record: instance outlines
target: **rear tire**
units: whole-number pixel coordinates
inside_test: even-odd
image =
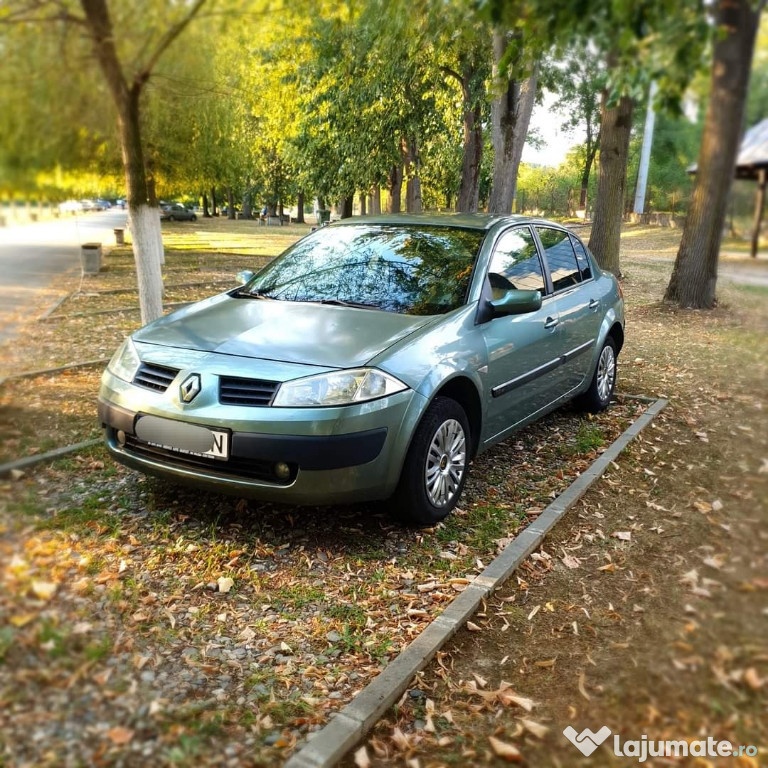
[[[469,465],[470,432],[468,420],[464,409],[453,399],[438,396],[429,406],[415,432],[405,460],[398,487],[390,501],[391,513],[402,523],[418,527],[430,527],[447,517],[456,506],[465,485]]]
[[[197,220],[197,218],[195,214],[194,213],[191,217],[191,221],[193,221],[193,222]]]
[[[170,222],[174,222],[175,221],[175,217],[173,215],[169,215],[167,220]]]
[[[601,350],[597,365],[589,388],[585,393],[576,398],[575,403],[578,408],[587,412],[595,414],[607,408],[614,393],[617,374],[617,346],[615,341],[612,337],[608,336]]]

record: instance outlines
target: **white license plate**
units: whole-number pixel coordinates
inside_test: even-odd
[[[229,458],[229,433],[227,432],[215,430],[210,430],[213,438],[213,444],[210,450],[200,455],[226,460]]]
[[[230,432],[151,416],[142,416],[137,420],[135,428],[137,437],[149,445],[183,454],[225,460],[229,459],[230,447]]]

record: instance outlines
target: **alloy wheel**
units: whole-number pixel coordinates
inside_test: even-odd
[[[602,351],[599,360],[597,374],[597,388],[600,399],[604,402],[609,398],[612,391],[615,379],[616,369],[615,357],[613,349],[610,345],[606,345]]]
[[[435,507],[444,507],[449,504],[459,489],[466,466],[466,436],[462,426],[456,419],[448,419],[439,426],[430,443],[425,465],[425,485],[428,498]]]

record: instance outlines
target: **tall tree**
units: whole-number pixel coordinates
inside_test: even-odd
[[[497,26],[493,31],[493,80],[494,96],[491,108],[494,155],[493,180],[488,209],[492,213],[507,214],[511,212],[515,197],[518,171],[537,91],[539,62],[527,60],[524,55],[522,33],[510,33],[502,27]]]
[[[580,149],[581,163],[581,175],[578,208],[586,210],[590,176],[600,142],[600,125],[601,111],[600,96],[605,84],[605,73],[599,58],[590,51],[587,46],[579,46],[567,52],[562,70],[553,69],[554,85],[558,93],[558,99],[554,108],[568,115],[562,129],[569,132],[578,128],[584,130],[585,136],[584,142]]]
[[[632,125],[633,99],[625,95],[620,96],[617,105],[609,104],[610,94],[606,88],[602,96],[600,135],[600,159],[598,185],[596,197],[599,202],[595,207],[594,219],[590,235],[589,246],[598,259],[600,266],[620,277],[620,241],[627,177],[629,142]]]
[[[439,69],[451,85],[458,86],[461,98],[462,156],[459,187],[456,202],[456,210],[460,212],[477,212],[479,205],[479,188],[484,142],[484,123],[488,122],[487,108],[488,104],[486,84],[490,74],[491,58],[490,34],[487,22],[478,16],[470,6],[461,0],[446,2],[442,0],[433,1],[429,4],[431,36],[436,57],[440,65]]]
[[[127,71],[118,54],[117,41],[120,32],[114,28],[106,0],[81,0],[82,17],[72,16],[87,32],[93,52],[106,82],[117,112],[118,126],[122,153],[134,256],[136,266],[142,322],[147,323],[162,315],[162,239],[157,201],[149,185],[141,128],[141,100],[142,92],[160,58],[199,11],[205,0],[196,0],[184,10],[184,14],[167,28],[138,66]]]
[[[710,94],[702,138],[695,185],[679,249],[665,298],[683,307],[709,309],[716,305],[717,265],[729,194],[732,182],[742,129],[754,46],[760,15],[765,5],[765,0],[754,3],[749,0],[718,0],[716,8],[717,35],[713,47]]]

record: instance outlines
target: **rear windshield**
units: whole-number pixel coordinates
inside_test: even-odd
[[[465,304],[473,267],[485,233],[477,230],[435,226],[361,224],[322,228],[293,246],[254,277],[242,290],[265,298],[301,302],[347,303],[400,313],[420,315],[443,314]]]

